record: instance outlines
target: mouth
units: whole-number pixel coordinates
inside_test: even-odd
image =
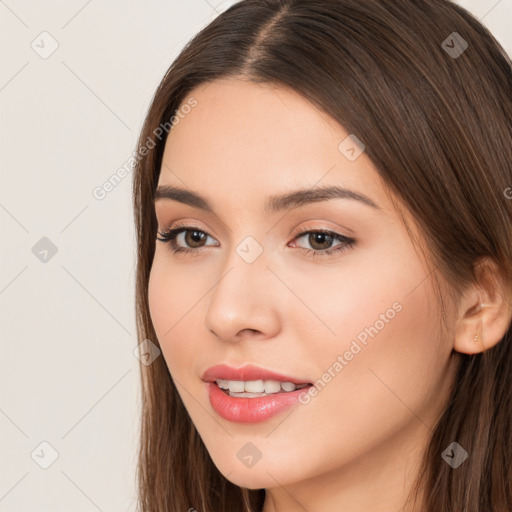
[[[313,383],[301,382],[293,383],[288,380],[249,380],[245,381],[239,380],[225,380],[218,377],[209,381],[205,381],[206,389],[211,407],[220,417],[228,421],[238,423],[257,423],[265,421],[300,403],[305,403],[301,400],[309,391],[309,387],[313,386]]]
[[[253,398],[269,396],[273,395],[290,393],[313,385],[312,383],[295,384],[291,382],[272,380],[235,381],[221,379],[217,379],[212,382],[217,385],[223,393],[231,397],[244,398]]]

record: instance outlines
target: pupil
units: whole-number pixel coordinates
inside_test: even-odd
[[[200,242],[203,237],[204,237],[204,233],[197,231],[190,231],[188,232],[189,238],[192,238],[192,242]],[[189,243],[189,240],[187,240],[187,244],[192,245],[194,245]]]
[[[324,238],[330,239],[331,238],[330,235],[323,233],[313,233],[312,235],[314,243],[310,244],[314,247],[316,242],[317,243],[321,243],[319,244],[322,245],[322,243],[321,239]],[[319,249],[322,249],[326,247],[324,247],[319,247]],[[324,243],[323,245],[325,245],[325,240]]]

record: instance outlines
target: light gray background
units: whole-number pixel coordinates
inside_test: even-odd
[[[103,184],[131,156],[145,114],[155,88],[184,44],[200,29],[236,1],[203,0],[99,1],[45,1],[0,0],[0,176],[0,342],[0,512],[134,511],[136,498],[135,469],[139,406],[139,361],[132,353],[138,343],[134,320],[134,289],[135,247],[131,199],[131,173],[100,201],[93,196],[93,189]],[[512,0],[466,0],[457,2],[477,14],[512,55]],[[31,249],[45,236],[57,247],[57,253],[41,262]],[[51,49],[51,44],[59,46],[47,59],[40,56]],[[40,466],[51,462],[54,449],[59,456],[46,470]],[[52,36],[39,36],[44,30]]]

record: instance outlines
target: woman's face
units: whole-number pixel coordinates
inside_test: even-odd
[[[197,103],[173,128],[167,140],[158,186],[180,187],[209,201],[213,211],[164,197],[155,201],[159,233],[183,224],[191,230],[179,233],[173,242],[157,241],[148,290],[151,316],[163,354],[181,398],[216,466],[230,481],[242,487],[275,489],[278,494],[281,485],[300,503],[306,503],[322,487],[370,479],[382,494],[402,492],[404,475],[417,460],[448,394],[447,368],[452,347],[449,333],[442,335],[430,269],[423,265],[369,158],[340,125],[296,93],[284,88],[230,79],[203,85],[191,92]],[[304,382],[317,383],[316,396],[303,392],[301,401],[271,416],[232,419],[239,409],[231,407],[227,420],[212,407],[203,373],[211,366],[223,363],[238,368],[248,363]],[[312,198],[322,187],[340,187],[365,196],[376,205],[352,197]],[[282,209],[264,209],[270,198],[300,190],[306,190],[303,203],[281,202]],[[193,252],[174,252],[170,243]],[[317,230],[328,231],[330,235],[302,234]],[[257,398],[230,398],[233,403]]]

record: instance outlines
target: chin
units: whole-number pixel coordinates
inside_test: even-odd
[[[276,480],[281,482],[278,476],[275,480],[267,473],[263,470],[257,470],[254,468],[248,468],[245,470],[237,470],[227,474],[223,474],[225,478],[237,486],[253,490],[274,487],[276,486]]]

